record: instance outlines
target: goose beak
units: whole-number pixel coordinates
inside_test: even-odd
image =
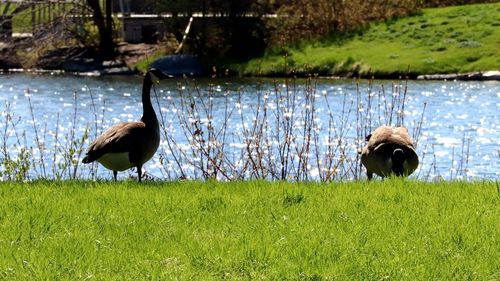
[[[174,77],[171,75],[167,74],[160,70],[153,68],[149,69],[148,72],[152,74],[158,78],[159,80],[163,80],[164,79]]]

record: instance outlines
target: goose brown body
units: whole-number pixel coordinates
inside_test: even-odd
[[[361,153],[361,161],[367,171],[368,180],[371,180],[374,173],[382,177],[386,177],[392,174],[399,176],[407,176],[413,173],[418,167],[419,161],[413,141],[410,137],[405,127],[399,127],[381,126],[375,130],[367,138],[367,143]]]
[[[143,115],[140,121],[132,122],[123,122],[112,126],[91,143],[85,156],[82,161],[84,163],[90,163],[96,161],[103,165],[104,167],[113,171],[114,179],[116,181],[118,171],[123,171],[133,167],[137,168],[139,182],[141,181],[142,173],[142,165],[153,157],[160,143],[160,137],[159,124],[150,99],[150,91],[153,83],[151,73],[161,79],[167,77],[162,72],[152,69],[146,73],[143,83],[142,95]]]

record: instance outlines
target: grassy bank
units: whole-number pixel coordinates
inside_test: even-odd
[[[500,3],[425,9],[420,15],[374,24],[358,34],[333,38],[324,42],[305,43],[300,46],[286,48],[288,68],[285,70],[283,55],[283,50],[269,52],[262,58],[255,59],[237,67],[244,75],[282,75],[286,72],[307,73],[318,73],[322,75],[335,75],[358,74],[365,75],[372,73],[378,77],[398,75],[410,71],[411,77],[420,74],[450,73],[491,70],[500,69],[500,57],[498,53],[500,46],[500,17]]]
[[[0,279],[30,280],[73,280],[78,279],[117,280],[171,279],[190,280],[224,279],[315,280],[329,279],[344,280],[436,280],[494,280],[499,278],[500,224],[498,183],[467,183],[459,182],[423,183],[397,180],[324,184],[304,183],[237,182],[233,183],[195,182],[151,183],[140,185],[134,182],[70,182],[0,183]]]

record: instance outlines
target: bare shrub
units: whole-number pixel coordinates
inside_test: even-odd
[[[418,179],[433,180],[441,178],[460,179],[475,178],[469,166],[469,140],[464,136],[460,146],[458,141],[451,149],[449,164],[437,159],[432,142],[420,141],[426,106],[424,102],[421,115],[413,113],[409,119],[405,112],[408,95],[407,80],[393,82],[390,86],[378,85],[373,81],[355,80],[345,89],[328,90],[318,86],[322,79],[311,76],[306,79],[286,78],[269,80],[264,79],[259,82],[226,84],[217,79],[207,82],[188,79],[180,80],[174,91],[155,93],[162,134],[162,142],[156,157],[151,163],[163,176],[155,179],[175,180],[180,179],[220,180],[227,181],[235,180],[318,181],[324,182],[364,178],[364,171],[360,164],[358,151],[365,145],[365,137],[375,128],[381,125],[405,125],[422,152],[420,162],[426,164],[415,175]],[[65,179],[96,179],[100,177],[97,164],[83,166],[79,164],[84,147],[104,129],[105,100],[94,99],[91,91],[87,91],[91,98],[87,108],[90,118],[82,118],[82,111],[77,107],[79,94],[73,93],[73,111],[63,124],[61,116],[57,113],[54,120],[40,119],[30,99],[30,91],[25,91],[29,114],[23,119],[12,114],[9,103],[5,103],[1,116],[3,121],[0,127],[0,180]]]
[[[160,150],[160,156],[163,174],[168,178],[194,178],[224,180],[247,180],[256,179],[306,181],[312,180],[327,181],[353,179],[359,179],[363,173],[360,165],[358,152],[364,144],[365,137],[378,125],[406,125],[404,110],[407,90],[406,81],[395,82],[388,94],[382,85],[378,91],[374,91],[372,80],[367,85],[366,93],[358,83],[354,99],[344,94],[342,107],[332,105],[327,93],[317,93],[318,78],[310,77],[306,79],[282,79],[258,84],[247,93],[243,86],[233,91],[212,84],[207,87],[198,87],[195,81],[187,79],[177,85],[177,98],[167,97],[169,112],[169,118],[160,111],[163,134],[168,149]],[[415,140],[420,135],[422,122],[417,120],[412,124]]]
[[[281,5],[277,10],[277,18],[268,18],[267,26],[271,31],[271,35],[269,40],[270,45],[283,46],[284,44],[295,43],[306,40],[318,39],[333,35],[339,32],[345,32],[362,29],[371,21],[382,20],[403,16],[418,12],[421,7],[418,1],[403,0],[386,2],[355,0],[351,1],[325,0],[314,1],[300,0]]]

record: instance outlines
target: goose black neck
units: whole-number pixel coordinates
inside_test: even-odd
[[[143,115],[141,119],[146,125],[149,125],[158,126],[158,123],[156,115],[153,107],[151,102],[150,93],[152,86],[153,83],[151,77],[151,73],[147,72],[144,78],[142,92]]]

